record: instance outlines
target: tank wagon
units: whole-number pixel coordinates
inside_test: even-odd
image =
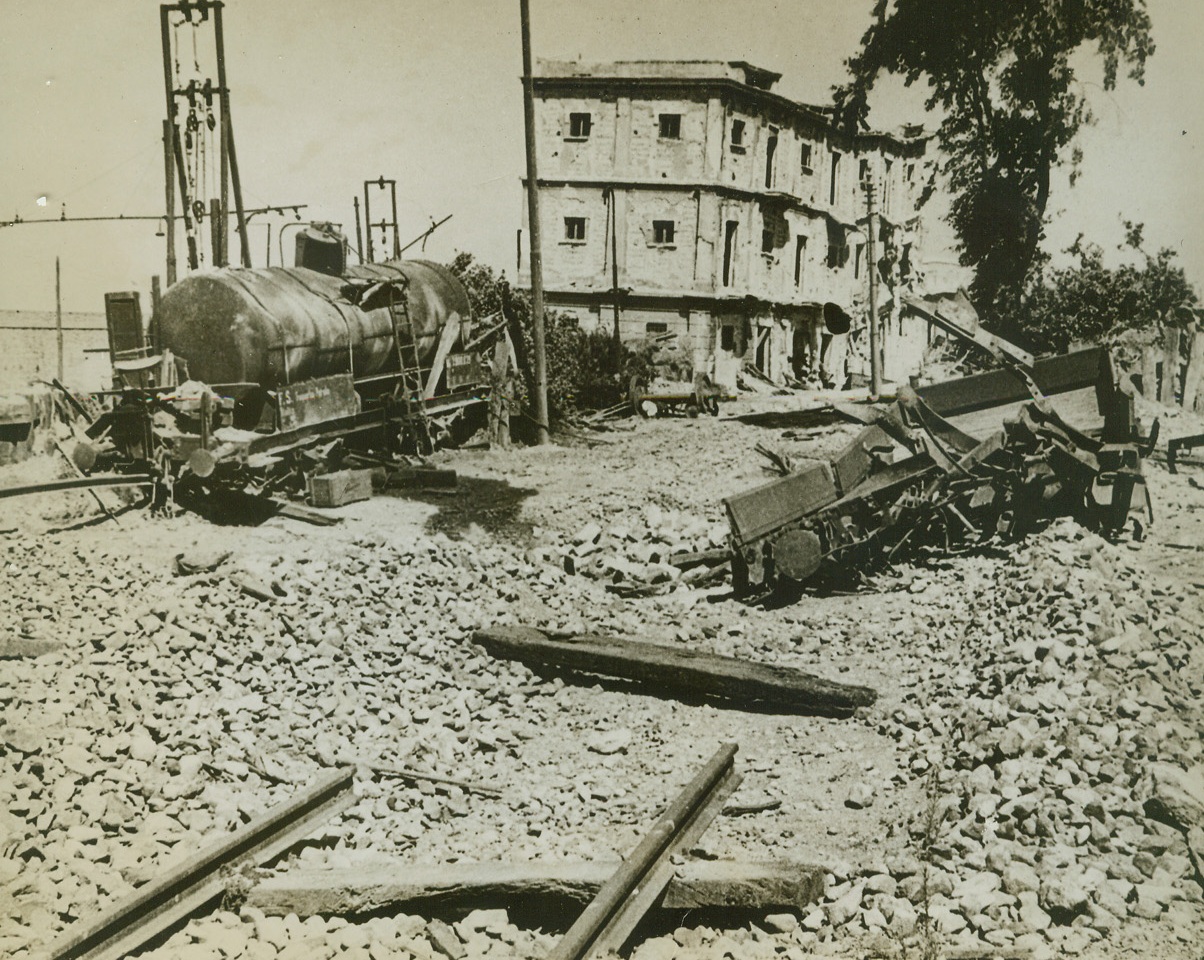
[[[448,321],[467,331],[472,319],[467,294],[457,278],[444,266],[419,259],[348,267],[341,277],[304,267],[226,268],[191,275],[173,286],[164,294],[156,314],[160,343],[186,364],[188,378],[211,384],[253,383],[270,390],[334,374],[349,374],[355,379],[398,372],[412,354],[422,368],[430,369]]]
[[[145,337],[136,294],[107,294],[106,305],[115,375],[114,406],[92,425],[90,436],[107,436],[128,462],[152,466],[160,477],[243,475],[257,465],[278,463],[330,439],[383,452],[427,452],[439,439],[483,420],[488,398],[480,351],[491,350],[501,325],[477,324],[464,286],[447,267],[423,259],[347,265],[343,238],[323,224],[298,235],[296,267],[223,268],[193,273],[170,287],[157,302]]]

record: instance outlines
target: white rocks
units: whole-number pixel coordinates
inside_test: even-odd
[[[1150,769],[1153,785],[1147,808],[1155,816],[1169,821],[1186,830],[1195,827],[1204,827],[1204,763],[1199,763],[1186,770],[1170,763],[1154,763]]]
[[[853,784],[849,791],[844,802],[846,807],[856,810],[864,809],[872,805],[876,793],[872,786],[863,782]]]
[[[766,929],[776,933],[787,934],[791,933],[799,927],[799,919],[794,913],[774,913],[765,915],[763,922]]]
[[[1014,861],[1006,865],[1002,875],[1002,889],[1007,893],[1014,896],[1027,892],[1037,892],[1040,887],[1040,879],[1035,869],[1028,864],[1020,861]]]
[[[587,749],[598,754],[608,755],[626,751],[627,747],[631,744],[633,737],[632,730],[625,728],[619,728],[614,730],[600,732],[590,736],[587,742]]]

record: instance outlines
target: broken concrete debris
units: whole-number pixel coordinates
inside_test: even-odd
[[[1,605],[14,634],[61,644],[42,658],[5,661],[1,835],[15,839],[0,859],[0,954],[27,955],[43,930],[55,932],[161,874],[171,855],[199,847],[349,757],[360,757],[356,803],[261,884],[356,869],[363,857],[457,875],[482,858],[516,871],[615,865],[699,758],[676,741],[722,730],[745,743],[749,794],[734,794],[671,881],[661,906],[670,907],[680,878],[773,851],[789,863],[824,863],[811,897],[767,906],[733,930],[698,912],[744,874],[691,894],[684,926],[634,945],[633,957],[867,954],[891,940],[918,954],[926,928],[948,956],[1122,953],[1135,941],[1157,943],[1160,956],[1188,959],[1174,932],[1201,929],[1200,827],[1186,827],[1192,778],[1200,763],[1199,596],[1187,579],[1150,573],[1151,557],[1192,570],[1198,554],[1103,538],[1062,520],[997,553],[906,561],[872,579],[874,591],[777,608],[707,598],[679,586],[691,572],[721,567],[708,530],[685,536],[705,509],[659,507],[653,524],[638,501],[615,512],[583,495],[539,542],[589,557],[655,540],[680,572],[669,593],[631,603],[515,544],[366,529],[353,517],[302,552],[283,546],[302,531],[270,529],[208,540],[235,552],[208,572],[202,543],[145,538],[145,529],[0,540],[8,591]],[[552,640],[591,634],[654,638],[667,647],[719,652],[741,662],[790,665],[881,692],[876,702],[835,723],[683,696],[493,658],[470,640],[488,624],[531,623]],[[556,936],[528,930],[522,895],[464,916],[273,917],[256,907],[251,876],[234,887],[252,901],[192,922],[153,957],[238,955],[543,956]],[[790,898],[751,874],[744,889],[754,905]],[[242,570],[269,588],[256,600],[229,578]],[[417,774],[411,780],[372,773],[371,763]],[[1154,467],[1149,482],[1192,490]],[[631,440],[650,459],[663,436]],[[682,482],[658,503],[687,503]],[[502,793],[471,793],[473,785],[500,784]],[[196,566],[172,576],[179,553]],[[195,519],[172,520],[191,536]]]

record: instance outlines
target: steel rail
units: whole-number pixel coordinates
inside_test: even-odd
[[[663,893],[675,873],[671,858],[696,842],[742,779],[733,766],[738,745],[725,743],[684,789],[606,883],[548,956],[548,960],[583,960],[596,954],[618,951],[647,911]]]
[[[226,869],[246,860],[260,865],[277,857],[312,831],[316,825],[355,802],[351,789],[355,767],[343,767],[282,804],[271,809],[158,880],[150,882],[78,930],[73,926],[51,947],[50,960],[117,960],[132,953],[218,898],[224,892]]]

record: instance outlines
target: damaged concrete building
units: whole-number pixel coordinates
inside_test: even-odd
[[[902,379],[916,367],[930,334],[925,323],[903,323],[891,292],[915,272],[920,232],[916,204],[925,179],[926,140],[917,129],[850,136],[834,128],[831,109],[793,101],[773,91],[780,74],[743,62],[678,61],[587,63],[543,60],[534,77],[545,293],[549,307],[575,314],[584,328],[616,325],[624,341],[676,333],[701,369],[728,385],[745,363],[772,379],[820,379],[837,386],[868,371],[868,271],[865,181],[876,182],[880,225],[876,256],[886,286],[881,295],[887,378]],[[520,282],[529,284],[529,272],[520,252]]]

